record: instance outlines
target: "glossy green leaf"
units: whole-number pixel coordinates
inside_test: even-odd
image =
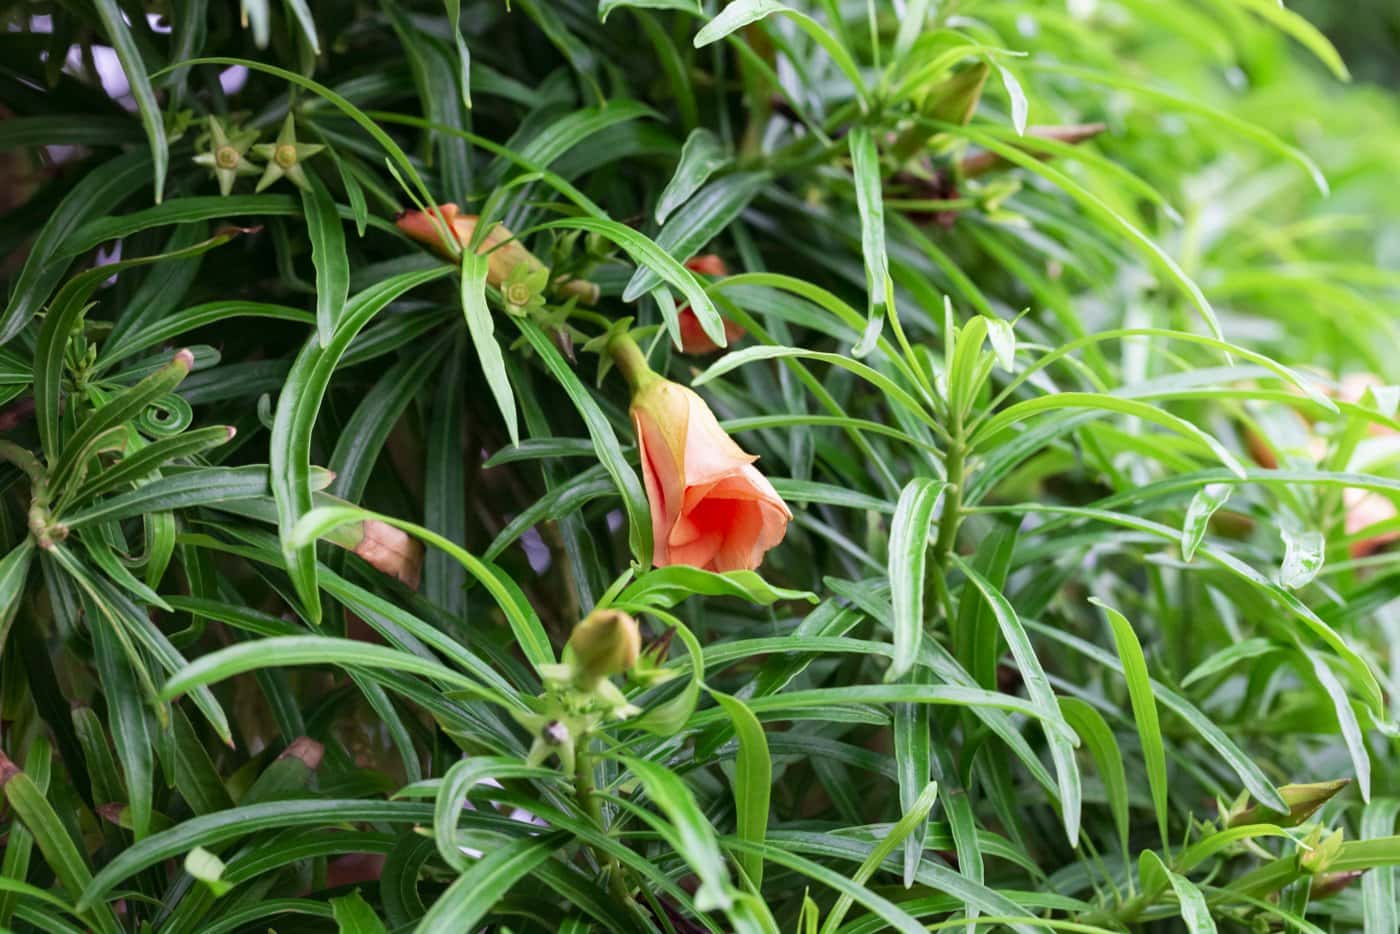
[[[944,488],[943,484],[929,478],[919,478],[910,482],[901,492],[891,525],[888,570],[891,586],[893,609],[894,658],[884,677],[888,683],[897,680],[912,667],[918,656],[925,625],[925,573],[928,549],[934,535],[933,517]]]
[[[300,190],[316,275],[316,317],[318,340],[323,349],[328,347],[345,308],[348,297],[350,272],[342,224],[334,202],[324,183],[315,172],[305,172],[308,185]]]
[[[737,835],[748,842],[763,844],[769,818],[772,780],[772,764],[765,734],[759,721],[740,699],[712,690],[711,695],[729,715],[738,743],[733,782],[733,793],[737,817]],[[759,854],[749,853],[741,855],[739,862],[750,884],[758,891],[762,890],[763,862]]]
[[[1164,849],[1168,847],[1168,778],[1166,770],[1166,755],[1151,682],[1141,644],[1132,626],[1122,614],[1096,598],[1091,598],[1091,602],[1102,610],[1109,623],[1128,689],[1143,754],[1150,792]]]
[[[160,109],[144,63],[117,0],[94,0],[94,7],[120,63],[144,126],[150,150],[154,172],[154,200],[158,204],[162,201],[169,159],[169,145],[166,138],[163,115]]]
[[[510,384],[499,344],[494,334],[494,322],[486,301],[485,288],[488,266],[487,258],[468,249],[462,253],[461,303],[470,336],[489,387],[504,421],[512,444],[519,442],[519,429],[514,394]]]

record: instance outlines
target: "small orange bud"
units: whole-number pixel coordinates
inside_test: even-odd
[[[472,240],[480,216],[462,214],[457,205],[448,203],[436,208],[456,245],[445,242],[439,231],[437,220],[431,212],[406,211],[395,222],[400,230],[445,258],[452,259]],[[507,228],[498,223],[493,225],[477,248],[477,252],[488,257],[487,282],[499,289],[518,267],[524,267],[524,273],[516,274],[521,276],[548,272],[548,267],[521,244]],[[559,291],[567,296],[575,296],[587,304],[597,303],[599,292],[597,285],[583,280],[566,279],[556,284]]]
[[[423,545],[399,529],[377,520],[365,520],[363,524],[363,535],[351,550],[374,567],[396,578],[415,590],[420,582],[424,555]]]

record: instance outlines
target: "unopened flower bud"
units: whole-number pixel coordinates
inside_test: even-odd
[[[628,670],[636,663],[640,650],[641,639],[638,624],[630,615],[616,610],[600,610],[592,613],[575,627],[568,644],[576,677],[582,681],[591,683]]]
[[[1325,873],[1330,867],[1339,853],[1343,843],[1344,833],[1341,829],[1325,832],[1319,827],[1310,836],[1300,849],[1298,864],[1302,871],[1314,875]]]
[[[377,520],[367,520],[362,523],[362,536],[353,547],[354,552],[374,567],[396,578],[411,588],[416,589],[420,581],[424,555],[423,545],[397,528]]]
[[[1272,823],[1285,827],[1296,826],[1305,822],[1324,804],[1345,788],[1350,782],[1350,778],[1330,781],[1281,786],[1278,791],[1290,810],[1285,814],[1258,805],[1244,806],[1244,802],[1240,802],[1227,813],[1225,823],[1228,828],[1257,823]]]
[[[444,240],[433,212],[406,211],[397,220],[397,226],[408,236],[448,259],[471,242],[479,219],[477,215],[462,214],[456,204],[439,205],[437,210],[455,244]],[[477,252],[488,257],[487,282],[498,289],[509,280],[517,282],[542,273],[547,282],[548,267],[532,253],[502,224],[494,224],[477,248]],[[575,297],[587,304],[595,304],[599,296],[598,286],[594,283],[575,279],[565,279],[555,286],[564,297]]]
[[[1336,896],[1348,888],[1363,875],[1364,870],[1349,870],[1347,871],[1327,872],[1314,879],[1310,893],[1311,900],[1316,901]]]
[[[920,109],[925,116],[937,121],[962,125],[969,123],[979,104],[985,84],[991,69],[985,62],[979,62],[957,72],[929,90],[924,98]]]

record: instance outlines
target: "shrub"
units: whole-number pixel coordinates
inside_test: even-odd
[[[1386,91],[1353,85],[1331,43],[1302,17],[1266,0],[881,3],[649,0],[482,3],[93,3],[5,6],[0,243],[10,293],[0,319],[0,771],[7,835],[0,875],[0,925],[22,930],[818,931],[983,929],[1396,930],[1394,702],[1396,463],[1397,111]]]

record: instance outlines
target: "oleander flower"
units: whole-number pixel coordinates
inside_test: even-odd
[[[705,402],[693,390],[658,377],[640,381],[630,409],[637,436],[653,528],[655,565],[688,565],[715,572],[757,569],[766,552],[781,542],[792,514],[767,479],[753,466],[756,456],[746,453],[726,434]]]
[[[720,347],[703,330],[693,309],[687,304],[678,307],[678,318],[682,352],[693,355],[702,355],[716,352]],[[684,265],[691,271],[702,275],[719,277],[729,274],[722,258],[715,254],[700,254],[686,261]],[[735,323],[725,320],[724,325],[726,340],[731,343],[746,334],[744,329]]]

